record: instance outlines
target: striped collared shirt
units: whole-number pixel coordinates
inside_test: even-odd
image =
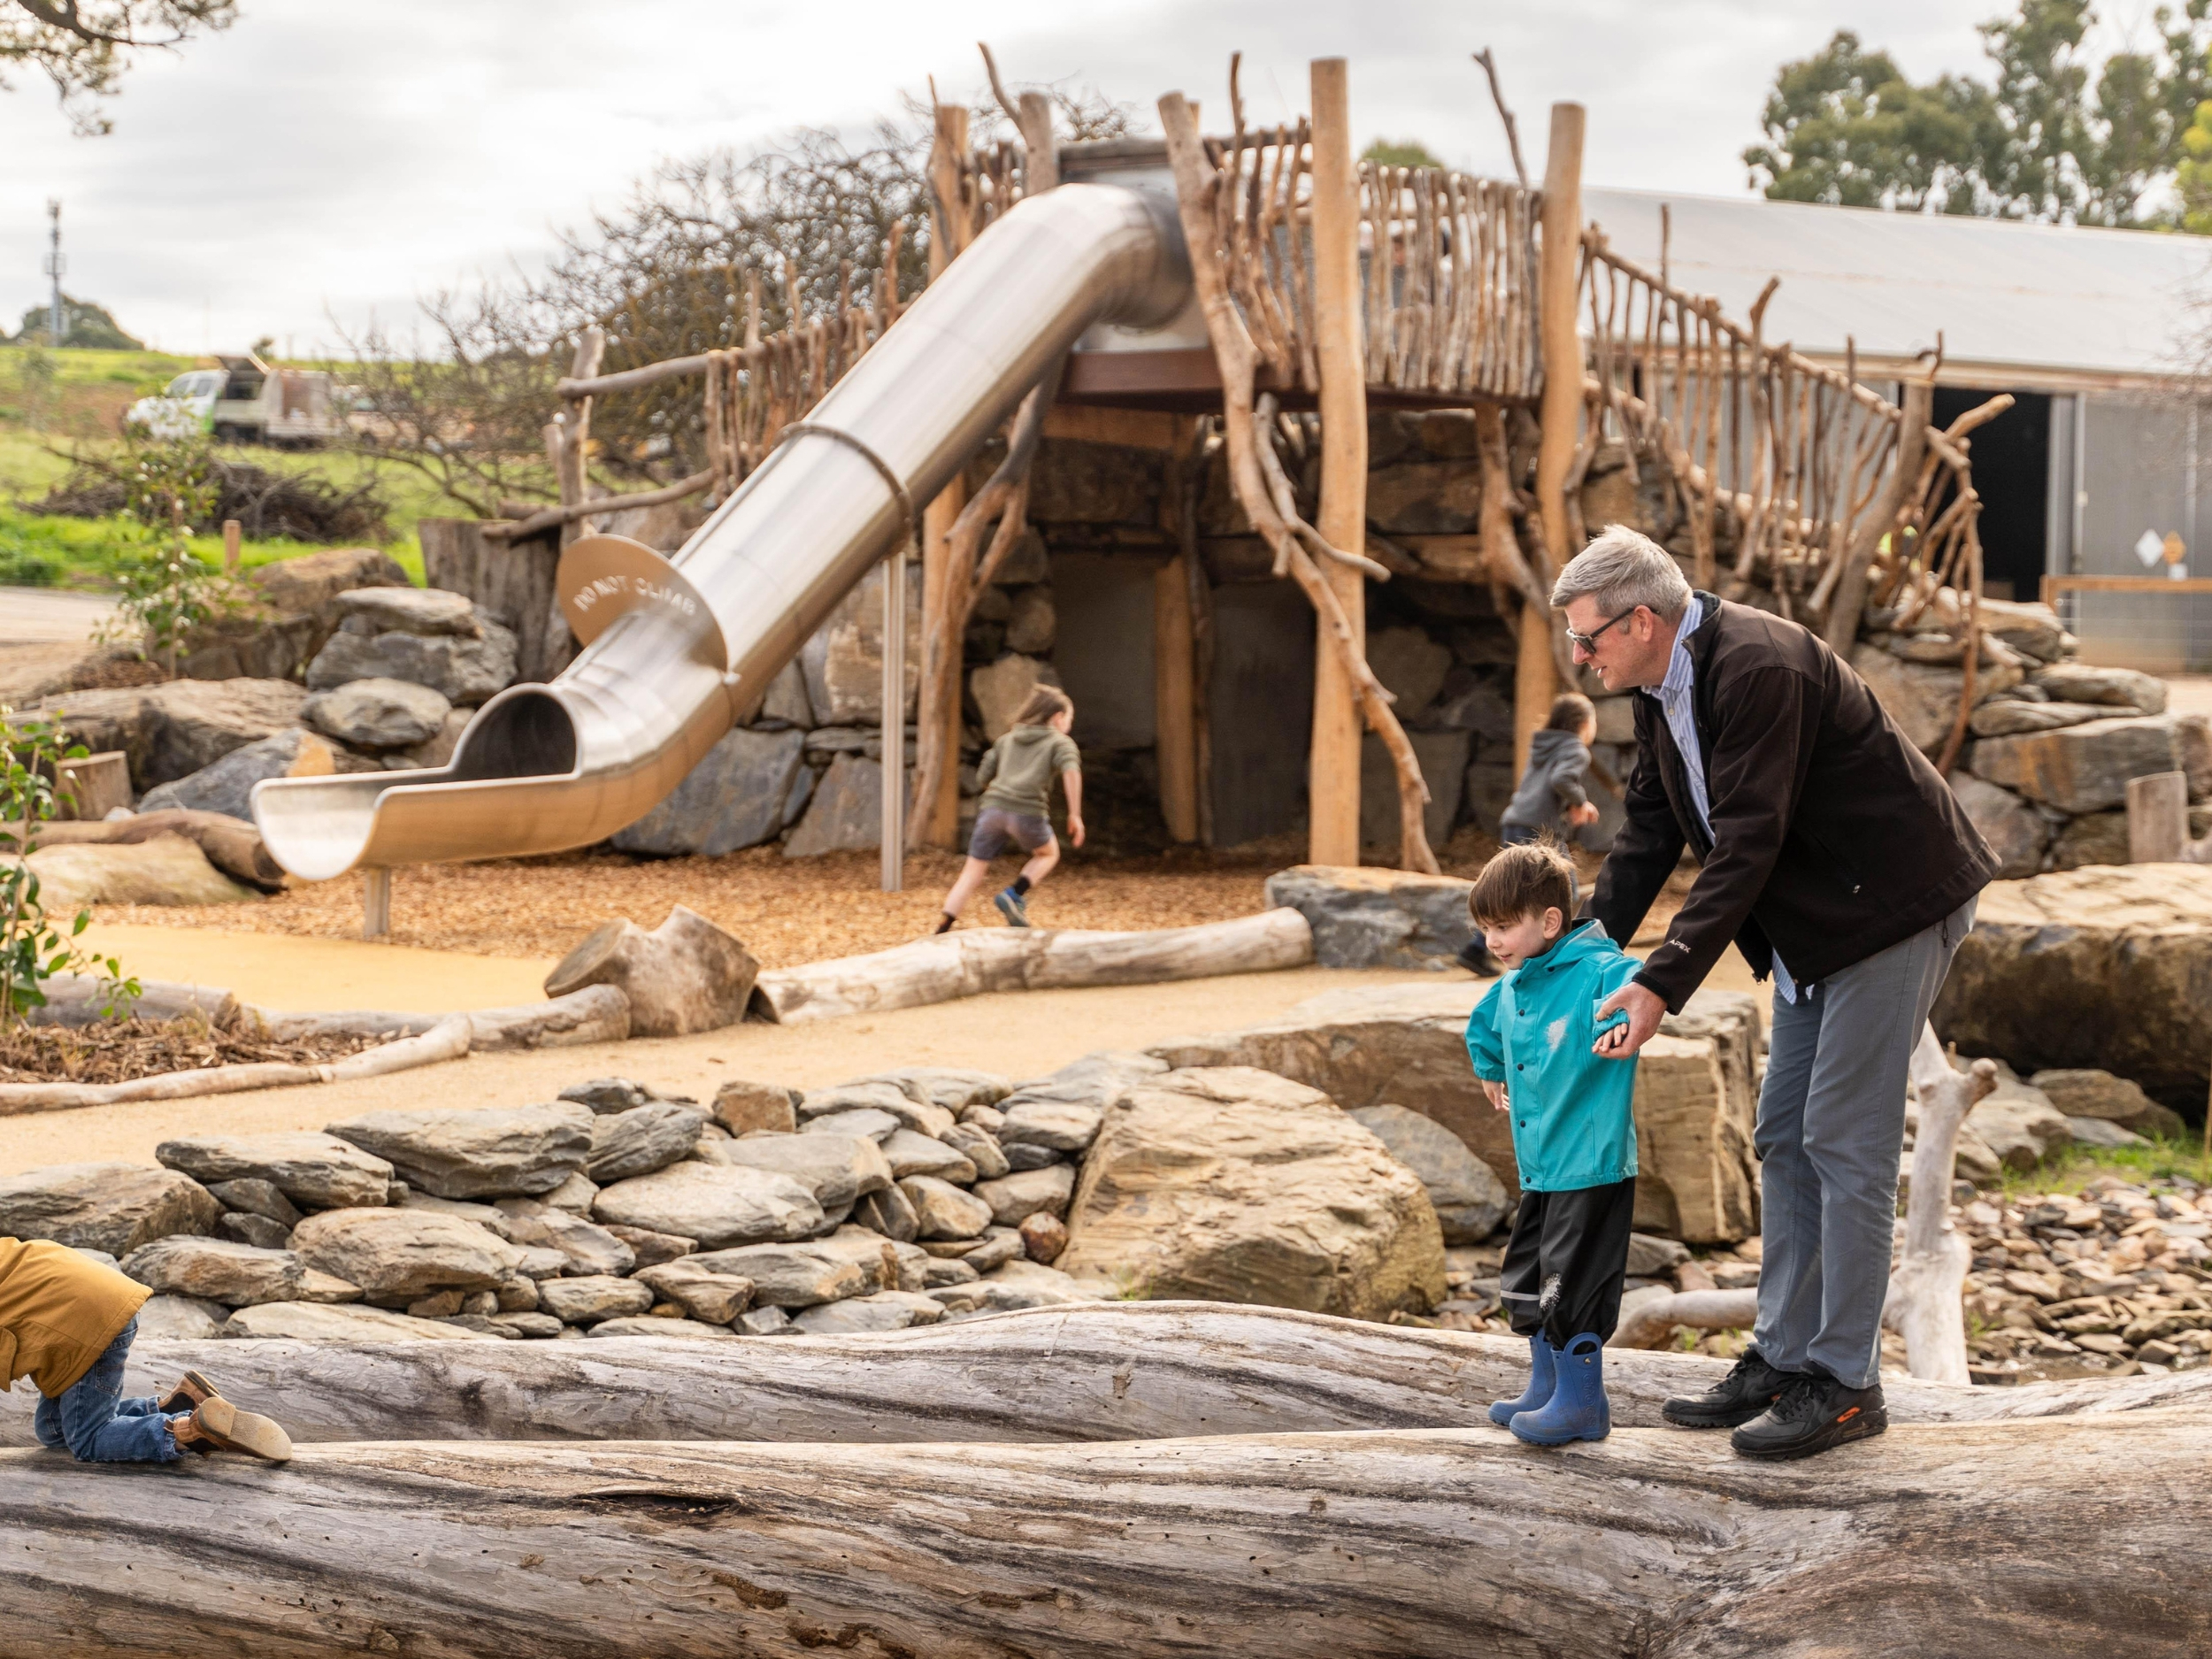
[[[1688,641],[1708,615],[1694,599],[1675,639],[1665,676],[1658,686],[1642,690],[1659,703],[1683,761],[1684,776],[1693,807],[1709,842],[1713,839],[1709,788],[1699,737],[1694,718],[1694,665]],[[1793,1003],[1797,999],[1797,988],[1777,953],[1771,960],[1776,985],[1785,1000]]]

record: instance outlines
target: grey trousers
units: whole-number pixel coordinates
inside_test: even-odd
[[[1800,987],[1795,1002],[1774,995],[1769,1054],[1754,1142],[1762,1164],[1763,1261],[1754,1342],[1769,1363],[1786,1371],[1822,1371],[1852,1388],[1870,1386],[1878,1375],[1880,1321],[1889,1277],[1909,1058],[1957,948],[1971,927],[1977,902],[1972,899],[1944,920],[1813,987]]]

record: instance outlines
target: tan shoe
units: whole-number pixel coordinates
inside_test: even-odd
[[[188,1369],[175,1385],[157,1401],[157,1409],[165,1416],[190,1412],[204,1400],[219,1395],[219,1390],[204,1374]]]
[[[209,1394],[188,1417],[172,1421],[172,1434],[180,1448],[199,1451],[211,1448],[236,1452],[278,1463],[288,1461],[293,1454],[293,1445],[284,1428],[268,1417],[239,1409],[219,1394]]]

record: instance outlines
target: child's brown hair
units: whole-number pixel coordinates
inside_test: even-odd
[[[1595,720],[1594,705],[1589,698],[1578,693],[1565,692],[1557,695],[1552,704],[1545,729],[1556,732],[1577,733]]]
[[[1048,685],[1041,684],[1033,687],[1017,716],[1014,724],[1018,726],[1047,725],[1055,717],[1064,712],[1072,714],[1072,701],[1060,689]]]
[[[1571,919],[1576,907],[1577,883],[1573,866],[1555,843],[1547,839],[1506,847],[1486,864],[1474,882],[1469,899],[1470,914],[1479,927],[1504,927],[1528,917],[1540,917],[1547,909],[1558,908],[1563,923]]]

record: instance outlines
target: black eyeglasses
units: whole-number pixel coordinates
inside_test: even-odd
[[[1607,621],[1586,635],[1570,627],[1564,631],[1571,646],[1587,656],[1594,656],[1597,640],[1608,631],[1633,614],[1638,607],[1633,606]]]

